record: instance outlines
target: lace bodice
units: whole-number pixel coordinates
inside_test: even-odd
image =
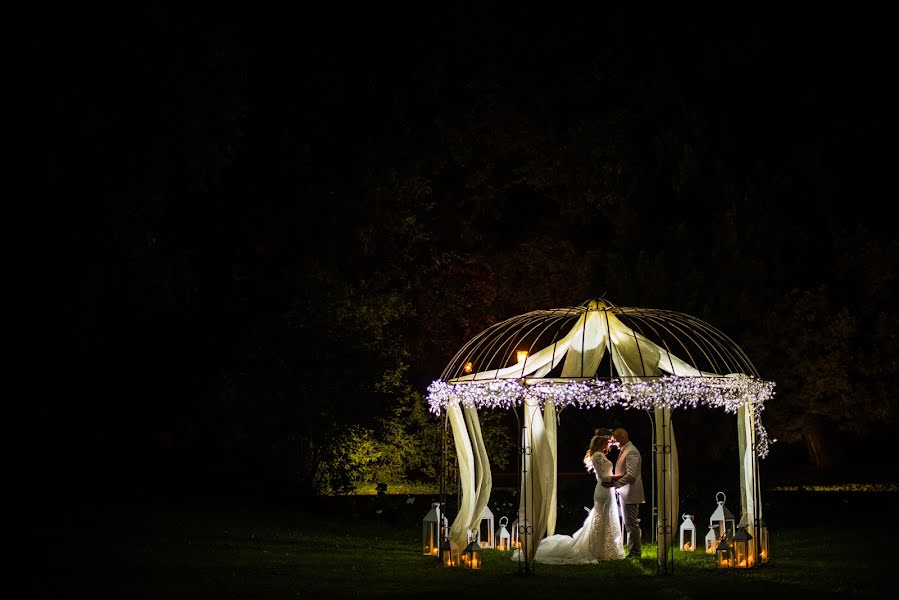
[[[610,460],[601,452],[596,452],[591,457],[595,474],[598,481],[611,481],[613,466]]]

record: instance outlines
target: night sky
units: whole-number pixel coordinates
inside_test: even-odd
[[[24,298],[36,315],[27,328],[18,463],[37,486],[89,494],[283,492],[304,472],[302,448],[333,428],[373,423],[390,409],[390,397],[375,385],[401,364],[401,382],[421,395],[465,340],[495,322],[533,309],[575,305],[603,294],[618,305],[676,309],[706,320],[729,334],[778,388],[764,418],[777,444],[768,461],[783,472],[838,471],[844,479],[896,478],[895,464],[859,465],[853,447],[885,447],[897,431],[897,235],[888,211],[896,201],[895,10],[890,3],[831,3],[739,8],[681,3],[628,9],[613,3],[543,10],[454,4],[441,9],[384,7],[186,13],[180,9],[146,8],[122,13],[42,15],[24,28],[16,62],[27,127],[25,202],[40,224],[29,243]]]

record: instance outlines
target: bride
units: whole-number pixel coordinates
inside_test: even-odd
[[[555,535],[545,538],[539,544],[534,558],[537,562],[553,564],[582,564],[595,563],[599,561],[623,559],[625,555],[622,543],[622,536],[618,508],[613,491],[609,488],[603,487],[600,483],[616,480],[621,475],[612,475],[612,464],[606,456],[611,441],[611,431],[599,428],[591,440],[584,459],[587,470],[595,473],[597,481],[593,497],[594,503],[582,527],[571,536],[565,535]]]

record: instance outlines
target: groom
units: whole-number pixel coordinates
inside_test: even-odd
[[[603,482],[603,486],[616,489],[621,504],[628,541],[628,558],[639,558],[641,554],[641,532],[639,524],[639,505],[645,502],[641,473],[642,460],[639,451],[630,441],[627,431],[622,428],[616,428],[612,433],[612,440],[619,448],[619,453],[615,467],[616,478],[611,482]]]

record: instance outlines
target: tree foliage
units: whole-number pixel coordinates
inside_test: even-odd
[[[81,405],[47,401],[41,419],[52,424],[42,463],[89,431],[90,447],[72,462],[120,447],[118,471],[153,467],[161,479],[179,471],[185,483],[205,478],[249,489],[271,487],[301,494],[386,478],[435,477],[441,425],[424,410],[422,393],[462,343],[494,322],[529,310],[574,304],[604,293],[617,304],[678,309],[712,322],[745,348],[765,378],[779,382],[766,416],[783,444],[804,444],[820,466],[835,460],[839,436],[896,429],[897,245],[891,226],[879,213],[897,152],[891,137],[896,96],[882,72],[889,72],[885,6],[849,18],[825,5],[764,15],[721,6],[694,18],[667,7],[648,17],[623,7],[600,7],[595,17],[571,20],[459,6],[413,27],[381,16],[342,25],[300,9],[264,26],[224,12],[216,20],[150,8],[113,31],[54,22],[30,34],[35,123],[33,178],[46,198],[66,198],[58,283],[60,347],[57,372],[93,399]],[[513,444],[502,416],[485,414],[485,433],[495,457]],[[866,27],[871,30],[854,45],[833,43]]]

